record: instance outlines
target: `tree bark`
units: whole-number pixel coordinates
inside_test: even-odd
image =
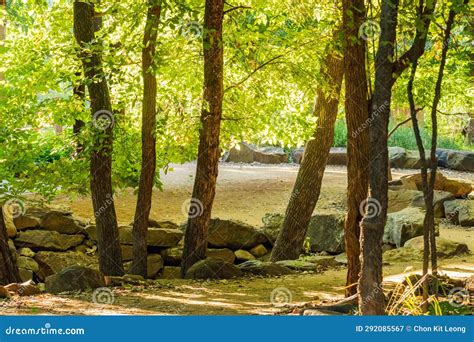
[[[334,137],[334,127],[336,118],[343,75],[343,59],[337,55],[337,52],[331,51],[326,57],[322,67],[321,72],[328,81],[330,87],[329,91],[321,86],[317,92],[317,101],[314,112],[318,119],[317,127],[312,137],[306,144],[305,152],[287,208],[284,221],[271,255],[271,261],[290,260],[298,258],[301,252],[309,223],[318,200],[325,168]],[[337,39],[341,31],[336,30],[333,36]]]
[[[366,10],[363,0],[357,0],[353,1],[343,0],[343,22],[345,42],[344,64],[345,86],[345,110],[348,135],[347,152],[348,161],[347,168],[348,185],[347,190],[347,213],[345,223],[345,247],[348,263],[348,267],[346,283],[346,296],[349,297],[357,293],[357,285],[360,269],[360,223],[362,215],[360,208],[367,196],[368,188],[368,176],[366,170],[369,160],[369,132],[367,128],[368,122],[368,101],[367,78],[365,59],[366,55],[366,43],[358,34],[359,27],[364,23]]]
[[[204,84],[203,103],[201,115],[201,125],[197,164],[191,206],[197,206],[197,213],[191,207],[186,232],[181,271],[183,276],[194,263],[206,257],[208,230],[215,193],[216,183],[218,172],[220,126],[222,114],[223,88],[223,51],[222,32],[224,0],[206,0],[205,7],[203,47],[204,51]]]
[[[152,193],[154,181],[156,165],[156,110],[157,80],[153,69],[156,50],[156,45],[158,28],[161,10],[161,1],[149,0],[147,17],[143,41],[142,60],[142,68],[144,88],[142,107],[142,162],[138,193],[137,203],[133,227],[133,259],[131,273],[140,275],[146,278],[147,274],[147,243],[146,238],[148,227],[148,223],[152,200]]]
[[[361,270],[358,288],[359,296],[359,307],[362,315],[382,315],[385,311],[384,295],[382,288],[382,239],[386,218],[388,202],[388,149],[387,145],[388,135],[388,125],[390,112],[393,63],[394,47],[395,42],[398,11],[398,0],[383,0],[381,11],[381,31],[376,59],[375,87],[372,102],[370,133],[370,153],[371,161],[369,165],[369,174],[370,194],[367,200],[367,211],[361,223]]]
[[[0,285],[5,285],[7,284],[20,282],[20,278],[18,268],[15,262],[12,254],[9,247],[8,242],[8,238],[6,226],[4,219],[3,211],[3,207],[0,205]]]
[[[84,49],[81,53],[81,59],[88,88],[93,119],[98,120],[98,114],[105,114],[108,124],[93,129],[93,146],[90,165],[91,181],[90,185],[98,235],[99,267],[102,272],[107,275],[124,275],[123,267],[113,195],[111,176],[112,170],[113,135],[113,116],[108,86],[102,69],[101,50],[100,44],[95,43],[95,34],[97,22],[94,18],[94,4],[75,0],[74,5],[74,33],[79,46]]]

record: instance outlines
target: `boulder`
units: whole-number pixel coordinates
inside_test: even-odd
[[[46,292],[53,293],[55,294],[67,291],[73,291],[99,288],[105,286],[104,276],[97,270],[81,266],[71,266],[61,270],[58,274],[48,276],[45,281]]]
[[[474,152],[466,151],[461,151],[446,149],[438,149],[439,153],[445,155],[446,157],[441,159],[445,160],[446,167],[450,168],[450,169],[468,172],[474,172]]]
[[[240,249],[234,252],[236,259],[237,262],[239,263],[251,260],[255,260],[255,257],[249,252],[245,250]]]
[[[419,261],[423,259],[423,252],[412,248],[403,247],[390,250],[383,253],[383,258],[384,262],[395,262],[393,263],[400,262],[412,261],[414,260]]]
[[[3,286],[0,285],[0,299],[9,299],[11,296],[10,292]]]
[[[75,235],[61,234],[55,231],[37,230],[27,230],[19,233],[15,240],[15,245],[18,247],[27,247],[35,249],[43,250],[64,251],[81,244],[84,239],[84,235],[80,234]]]
[[[179,226],[173,222],[169,221],[159,221],[150,218],[148,221],[148,227],[155,228],[177,229],[179,229]],[[133,224],[134,223],[129,224],[132,226]]]
[[[84,231],[91,240],[96,241],[97,241],[97,229],[95,225],[86,225],[84,229]]]
[[[396,245],[397,247],[401,247],[408,240],[418,236],[423,235],[423,224],[425,213],[421,208],[409,207],[400,211],[388,214],[387,217],[387,222],[384,230],[383,241],[384,243]]]
[[[277,276],[282,275],[293,274],[294,272],[290,269],[282,265],[276,263],[268,262],[263,262],[259,260],[250,260],[252,261],[247,261],[236,266],[245,273],[248,273],[253,275],[268,276]]]
[[[46,230],[55,231],[62,234],[75,234],[84,233],[85,222],[84,221],[69,214],[65,214],[61,211],[52,210],[45,215],[44,216],[41,221],[41,227]]]
[[[294,163],[301,164],[302,159],[303,159],[305,148],[303,147],[301,148],[297,148],[292,150],[291,154],[291,158]]]
[[[339,264],[347,265],[348,263],[347,257],[346,253],[343,253],[336,255],[334,260]]]
[[[243,276],[242,275],[242,271],[236,266],[221,259],[215,258],[209,258],[199,261],[189,268],[185,276],[186,279],[229,279]]]
[[[388,198],[389,202],[388,207],[388,213],[396,212],[409,207],[412,203],[414,198],[418,196],[423,196],[423,192],[416,190],[412,190],[403,189],[399,190],[388,190]]]
[[[344,212],[327,212],[314,215],[310,222],[306,236],[310,245],[311,251],[316,252],[327,251],[327,252],[336,254],[344,251]],[[264,232],[270,243],[274,244],[278,236],[282,224],[284,220],[284,216],[281,214],[266,214],[262,219],[264,226],[262,230]]]
[[[235,261],[236,256],[232,250],[225,248],[221,248],[223,249],[208,249],[207,253],[207,257],[210,258],[219,258],[229,263],[233,264]]]
[[[262,244],[260,244],[249,250],[251,251],[249,251],[255,258],[259,258],[262,257],[268,253],[268,251],[266,247]]]
[[[21,268],[33,271],[33,272],[37,272],[39,269],[38,263],[33,259],[29,257],[23,256],[22,257],[21,255],[17,257],[17,265],[20,269]]]
[[[41,290],[40,289],[32,280],[29,280],[22,283],[14,283],[6,285],[5,288],[11,293],[13,293],[20,296],[31,296],[39,294],[41,294]]]
[[[454,200],[452,201],[448,201],[444,202],[444,206],[446,217],[450,222],[454,224],[463,226],[468,227],[474,226],[474,200]]]
[[[312,256],[307,256],[300,258],[300,260],[311,263],[315,265],[320,266],[325,268],[330,267],[335,267],[340,265],[342,264],[335,260],[336,257],[331,255],[324,255],[326,256],[320,255],[310,255]]]
[[[421,163],[419,151],[411,150],[406,150],[405,158],[404,159],[404,163],[400,166],[401,168],[414,169],[420,169],[421,167]],[[426,154],[427,158],[430,154]]]
[[[147,278],[151,279],[155,279],[158,275],[158,274],[163,268],[164,264],[163,259],[160,254],[149,254],[147,257]],[[132,266],[132,262],[127,262],[125,263],[124,264],[124,269],[128,271],[131,267]]]
[[[250,163],[254,162],[254,157],[255,147],[252,146],[244,142],[241,142],[236,145],[230,149],[227,157],[225,161],[229,162],[244,163]]]
[[[13,218],[13,222],[17,230],[31,229],[38,228],[39,228],[41,222],[39,218],[28,214],[28,213],[23,214],[25,215],[21,215],[17,217]]]
[[[340,253],[344,251],[344,224],[345,218],[344,213],[322,213],[313,216],[310,222],[306,236],[309,241],[310,248],[312,252],[319,252],[324,251],[335,254]]]
[[[450,179],[446,178],[441,172],[437,172],[435,182],[434,189],[437,190],[444,191],[452,193],[456,197],[466,197],[472,190],[472,185],[469,183],[462,180]],[[404,189],[417,190],[422,190],[422,184],[421,173],[403,176],[399,179],[402,181]]]
[[[165,266],[162,271],[161,276],[161,278],[166,279],[181,279],[181,267],[175,266]]]
[[[434,207],[434,218],[441,218],[445,217],[444,202],[452,200],[456,197],[450,192],[444,191],[439,191],[435,190],[434,193],[433,203]],[[426,209],[423,192],[418,192],[413,198],[411,202],[411,206]],[[410,191],[409,189],[405,191]]]
[[[120,246],[121,250],[122,258],[123,261],[129,261],[133,260],[133,246],[131,245],[125,245],[121,244]]]
[[[327,162],[328,165],[347,165],[347,149],[342,147],[331,147]]]
[[[267,239],[262,231],[256,229],[249,225],[239,221],[215,219],[211,219],[209,229],[208,241],[210,246],[219,248],[226,247],[234,250],[241,249],[250,249],[260,244],[266,243]]]
[[[264,225],[262,230],[267,239],[271,244],[272,245],[274,245],[284,220],[284,215],[276,213],[266,213],[262,219],[263,225]]]
[[[453,241],[444,238],[436,237],[436,253],[439,258],[446,257],[450,257],[465,254],[469,252],[468,246],[466,244]],[[423,236],[420,236],[409,240],[405,243],[404,247],[414,249],[422,252],[424,248]]]
[[[313,263],[301,260],[283,260],[281,261],[277,261],[276,264],[280,265],[292,270],[301,271],[315,271],[317,266]]]
[[[39,269],[36,273],[41,280],[43,280],[48,276],[59,272],[63,269],[75,265],[98,269],[98,262],[97,258],[78,252],[69,251],[67,252],[61,252],[41,251],[36,254],[34,259],[39,264]]]
[[[164,248],[176,246],[183,236],[183,232],[179,229],[159,228],[149,228],[147,235],[147,245],[155,247],[164,247]],[[133,245],[132,226],[120,226],[119,229],[119,236],[121,244]]]
[[[20,268],[19,267],[19,272],[20,280],[23,282],[25,282],[33,279],[33,271],[28,269]]]
[[[168,248],[161,251],[161,255],[164,261],[164,264],[167,265],[176,266],[180,266],[181,264],[183,249],[180,245],[176,247]]]
[[[36,253],[29,248],[25,247],[21,248],[19,248],[18,253],[19,255],[29,257],[31,258],[34,257],[35,254]]]
[[[390,166],[393,168],[400,168],[404,167],[406,161],[407,155],[406,151],[404,148],[398,147],[388,147]]]

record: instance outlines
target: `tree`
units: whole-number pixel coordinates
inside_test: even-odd
[[[93,3],[88,3],[76,0],[74,4],[74,31],[75,37],[81,49],[81,58],[90,98],[90,104],[93,115],[93,143],[90,162],[90,185],[98,235],[99,267],[102,272],[107,275],[124,275],[123,267],[113,195],[111,176],[112,170],[113,134],[113,115],[107,82],[102,68],[101,51],[101,45],[96,43],[95,30],[95,12]]]
[[[185,241],[181,269],[183,277],[192,265],[198,261],[206,258],[208,230],[214,198],[218,172],[220,127],[222,115],[223,90],[223,48],[222,33],[224,0],[206,0],[205,7],[203,34],[204,64],[204,82],[203,101],[201,115],[201,124],[196,172],[191,202],[191,206],[197,206],[197,212],[193,212],[196,207],[191,208],[185,235]]]
[[[361,223],[361,269],[358,287],[360,312],[364,315],[383,315],[385,311],[384,295],[382,289],[382,242],[388,206],[388,128],[393,84],[410,63],[423,54],[428,31],[435,5],[435,1],[426,4],[417,19],[421,24],[416,26],[416,31],[413,45],[398,60],[394,60],[394,48],[396,41],[396,34],[399,0],[382,0],[379,46],[377,51],[375,63],[375,84],[370,115],[370,148],[369,179],[370,193],[367,202],[367,210]]]
[[[369,160],[369,131],[364,128],[368,123],[368,104],[367,77],[365,60],[366,50],[365,39],[358,32],[364,23],[365,17],[365,6],[363,0],[350,1],[343,0],[343,24],[345,43],[344,64],[345,86],[345,111],[348,135],[347,148],[347,177],[348,181],[347,194],[347,212],[344,231],[345,247],[348,263],[346,286],[346,296],[356,295],[360,268],[360,241],[360,222],[362,218],[361,207],[367,197],[368,187],[368,179],[366,170]]]
[[[317,99],[314,114],[318,119],[317,127],[312,137],[306,144],[305,152],[287,208],[283,224],[271,254],[272,261],[297,259],[301,252],[309,223],[320,194],[322,180],[327,161],[334,137],[334,126],[336,118],[343,75],[343,60],[337,53],[337,49],[332,48],[330,53],[326,57],[321,68],[321,72],[328,81],[329,90],[319,86],[317,93]],[[340,31],[336,30],[333,35],[335,42],[339,37]]]
[[[428,275],[431,254],[431,266],[433,275],[437,275],[437,258],[433,199],[437,168],[436,148],[437,144],[437,109],[441,96],[441,86],[445,67],[451,32],[454,22],[456,11],[452,4],[448,17],[444,31],[444,35],[440,63],[431,110],[431,142],[430,157],[429,162],[427,159],[416,115],[417,113],[413,91],[414,81],[418,65],[418,57],[413,61],[409,81],[407,87],[407,93],[410,109],[410,114],[413,125],[413,129],[420,156],[422,188],[426,210],[423,225],[423,238],[424,242],[423,259],[423,277],[425,278],[423,282],[423,305],[424,311],[428,310],[429,282]],[[428,178],[428,168],[430,168],[430,173]]]
[[[4,218],[3,210],[3,206],[0,206],[0,285],[5,285],[7,284],[19,282],[20,280],[19,272],[8,243],[8,238],[6,226]]]
[[[156,160],[156,106],[157,84],[156,78],[154,74],[154,62],[156,50],[157,33],[161,11],[161,1],[148,0],[148,10],[143,41],[142,62],[142,68],[144,89],[142,111],[142,162],[140,179],[135,217],[133,225],[133,259],[131,273],[147,276],[147,244],[146,237],[148,226],[148,222],[152,200],[152,192],[155,178]]]

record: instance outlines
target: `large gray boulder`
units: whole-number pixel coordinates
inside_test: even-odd
[[[474,152],[468,151],[461,151],[446,149],[437,149],[438,159],[443,161],[445,165],[439,165],[441,166],[456,170],[468,172],[474,172]]]
[[[185,276],[186,279],[229,279],[243,276],[242,275],[242,271],[236,266],[221,259],[217,258],[207,258],[196,263],[189,268]]]
[[[28,247],[34,249],[43,250],[64,251],[81,244],[84,239],[84,235],[80,234],[75,235],[61,234],[55,231],[35,230],[27,230],[19,233],[15,239],[15,243],[16,247]]]
[[[276,147],[270,147],[272,146],[258,148],[253,145],[244,142],[240,142],[240,143],[231,148],[229,152],[225,161],[229,162],[244,163],[249,163],[256,162],[266,164],[273,164],[288,163],[288,157],[282,148]]]
[[[259,260],[251,260],[240,264],[237,267],[245,273],[254,275],[267,276],[277,276],[282,275],[293,274],[294,272],[290,269],[284,266],[277,263],[267,262],[263,262]]]
[[[392,244],[400,247],[404,245],[406,241],[418,236],[423,235],[423,224],[425,213],[421,208],[413,207],[409,207],[400,211],[388,214],[387,217],[387,221],[384,232],[383,239],[383,243]]]
[[[468,227],[474,226],[474,200],[454,200],[452,201],[448,201],[444,202],[444,206],[446,217],[450,222],[454,224],[463,226]]]
[[[397,190],[392,190],[388,189],[388,213],[396,212],[406,208],[412,205],[413,199],[420,195],[423,196],[423,192],[416,190],[403,189]]]
[[[148,246],[168,248],[169,247],[173,247],[177,245],[183,236],[183,232],[179,229],[159,228],[148,228],[147,237],[147,244]],[[131,245],[133,244],[133,240],[132,227],[128,226],[120,226],[119,229],[119,238],[121,243]]]
[[[441,218],[445,217],[445,213],[444,204],[446,201],[450,201],[455,199],[454,195],[450,192],[444,191],[439,191],[435,190],[433,194],[433,198],[434,214],[435,218]],[[422,208],[426,210],[426,207],[423,192],[418,192],[413,198],[411,202],[411,206],[418,207]],[[411,190],[405,190],[404,193]]]
[[[344,213],[321,213],[313,216],[309,225],[306,236],[309,241],[310,248],[312,252],[319,252],[324,251],[335,254],[343,253],[344,249],[344,223],[345,217]]]
[[[227,248],[221,248],[219,249],[208,249],[207,252],[207,257],[210,258],[218,258],[232,264],[235,262],[236,256],[233,251]]]
[[[23,256],[22,257],[21,255],[17,257],[17,266],[24,269],[34,271],[32,272],[36,272],[39,270],[39,266],[37,262],[32,258],[31,257]]]
[[[208,241],[210,246],[218,248],[229,248],[233,250],[244,249],[248,250],[260,244],[264,244],[268,241],[263,232],[243,222],[231,220],[222,220],[217,218],[210,221]]]
[[[67,252],[61,252],[41,251],[36,253],[34,258],[38,265],[38,270],[36,273],[41,280],[43,280],[48,276],[59,272],[63,269],[67,267],[77,265],[91,268],[98,269],[98,259],[80,252],[69,251]]]
[[[390,166],[393,168],[400,168],[404,167],[406,161],[407,155],[406,151],[404,148],[398,147],[388,147]]]
[[[59,293],[67,291],[73,291],[99,288],[105,286],[104,276],[97,270],[81,266],[71,266],[62,270],[57,274],[48,276],[45,281],[45,286],[46,292],[53,293]]]

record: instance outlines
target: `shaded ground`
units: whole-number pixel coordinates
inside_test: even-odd
[[[236,280],[211,281],[157,280],[145,286],[132,286],[113,288],[113,304],[95,304],[92,291],[60,296],[46,294],[33,297],[18,297],[0,304],[0,314],[73,314],[96,315],[119,314],[184,314],[188,315],[207,314],[274,314],[282,310],[271,302],[272,292],[284,288],[291,305],[342,298],[346,270],[342,267],[317,274],[302,274],[272,278],[247,278]],[[238,219],[256,226],[261,225],[261,218],[267,212],[284,212],[297,172],[297,167],[290,165],[270,166],[221,164],[216,199],[213,211],[215,217]],[[181,209],[183,204],[191,195],[195,164],[188,163],[174,168],[173,172],[163,176],[164,192],[154,191],[151,217],[161,220],[171,220],[177,223],[185,222],[186,215]],[[324,177],[321,197],[316,210],[323,208],[344,208],[346,182],[346,171],[344,167],[328,167]],[[451,277],[465,277],[474,274],[474,255],[442,260],[440,264]],[[135,197],[130,189],[116,196],[117,213],[120,223],[127,224],[132,221],[135,208]],[[413,272],[421,267],[420,261],[384,266],[385,281],[396,281],[402,279],[404,271]],[[90,198],[80,198],[71,202],[66,198],[61,198],[55,204],[68,206],[76,215],[92,219],[93,214]],[[470,249],[474,252],[474,230],[441,228],[440,236],[467,243]],[[449,176],[474,181],[474,175],[466,173],[449,172]],[[415,171],[405,170],[393,172],[394,178]]]

